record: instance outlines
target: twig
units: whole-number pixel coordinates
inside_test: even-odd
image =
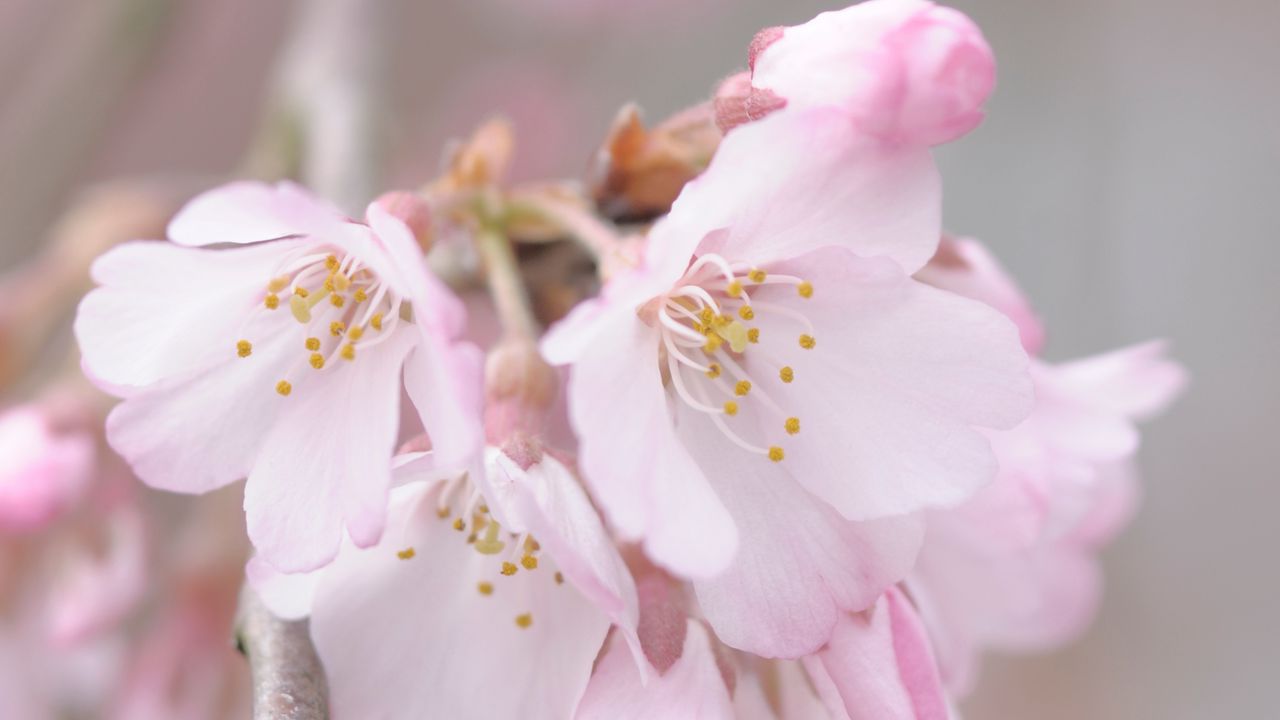
[[[245,585],[241,591],[234,635],[237,647],[248,660],[252,680],[253,720],[321,720],[328,718],[327,689],[324,671],[310,639],[308,620],[289,622],[274,617],[249,586]]]

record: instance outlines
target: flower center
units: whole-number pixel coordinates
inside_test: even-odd
[[[291,395],[294,383],[307,365],[314,371],[323,371],[338,360],[354,362],[362,351],[386,340],[399,323],[407,306],[402,298],[354,255],[326,250],[325,246],[309,245],[291,253],[282,260],[267,283],[261,304],[244,322],[241,333],[264,313],[284,313],[284,306],[294,322],[286,325],[285,333],[301,325],[299,357],[274,387],[281,396]],[[253,343],[246,338],[236,341],[237,356],[247,358],[253,354]],[[279,332],[279,324],[272,328]]]
[[[750,428],[743,426],[743,417],[754,413],[759,421],[756,434],[768,435],[768,423],[775,423],[779,434],[796,435],[800,430],[799,418],[784,411],[781,405],[758,385],[747,370],[748,360],[761,360],[753,367],[774,366],[782,383],[789,384],[796,378],[792,367],[777,361],[779,356],[794,351],[771,341],[765,352],[759,327],[752,324],[769,315],[783,318],[800,330],[797,344],[801,350],[812,350],[816,344],[812,323],[802,313],[782,305],[752,299],[752,294],[765,286],[791,285],[801,299],[812,298],[813,284],[798,277],[773,274],[748,265],[732,264],[717,254],[699,255],[670,293],[656,300],[656,315],[662,337],[659,354],[676,395],[691,408],[707,415],[722,433],[741,448],[779,462],[786,456],[781,444],[764,439],[754,443],[742,437]]]

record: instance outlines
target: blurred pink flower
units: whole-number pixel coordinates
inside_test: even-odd
[[[995,60],[979,29],[963,13],[922,0],[869,0],[838,11],[822,13],[803,25],[763,30],[750,47],[750,82],[744,85],[741,78],[730,79],[737,91],[722,91],[720,104],[726,108],[726,127],[761,116],[759,112],[733,115],[733,96],[767,113],[785,105],[788,111],[821,106],[837,106],[850,115],[861,132],[904,143],[934,145],[957,139],[979,125],[984,115],[982,107],[995,85]]]
[[[938,180],[927,150],[860,136],[839,112],[821,109],[774,116],[731,132],[704,174],[687,185],[668,216],[653,228],[641,267],[611,280],[599,299],[583,304],[549,334],[542,347],[553,363],[573,363],[569,392],[585,477],[619,531],[628,539],[643,538],[650,557],[683,577],[692,577],[707,618],[726,644],[762,655],[797,657],[822,646],[841,612],[866,609],[911,566],[921,528],[906,512],[963,501],[994,475],[994,460],[979,427],[1010,427],[1024,416],[1031,400],[1025,357],[1010,321],[982,305],[923,285],[909,278],[933,253],[938,239]]]
[[[556,718],[568,715],[580,697],[606,632],[612,623],[633,648],[634,662],[643,663],[635,637],[638,614],[635,585],[578,481],[559,459],[529,446],[504,450],[488,448],[485,474],[474,483],[454,470],[438,469],[430,452],[401,456],[387,533],[379,544],[362,551],[347,543],[331,566],[303,575],[283,575],[254,560],[248,567],[250,581],[271,610],[285,617],[311,616],[311,632],[328,675],[335,715],[355,717],[469,716],[479,702],[487,716],[500,717]]]
[[[268,561],[289,572],[317,568],[335,557],[344,528],[359,547],[376,544],[384,526],[403,370],[404,384],[440,454],[460,464],[479,451],[479,357],[471,346],[454,342],[465,322],[460,302],[428,272],[410,229],[376,204],[369,206],[367,225],[346,219],[296,186],[234,183],[198,196],[171,221],[170,243],[138,242],[117,247],[95,262],[93,276],[102,286],[84,299],[75,324],[87,374],[105,389],[125,399],[107,418],[108,439],[147,484],[163,489],[201,494],[246,476],[245,507],[250,538]]]
[[[69,509],[81,496],[88,486],[95,454],[92,436],[82,431],[57,432],[48,414],[39,406],[29,405],[10,409],[0,414],[0,533],[25,533],[42,529]]]

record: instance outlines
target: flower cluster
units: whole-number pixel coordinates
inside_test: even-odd
[[[648,132],[628,109],[599,156],[594,203],[643,220],[621,229],[564,186],[508,186],[503,177],[512,142],[505,125],[488,125],[454,155],[445,175],[420,191],[385,195],[352,219],[293,183],[236,182],[199,194],[170,220],[166,240],[123,243],[98,258],[74,325],[86,376],[119,401],[105,421],[106,442],[149,487],[201,495],[243,479],[244,530],[255,551],[244,570],[250,587],[279,618],[308,618],[336,717],[722,718],[946,718],[971,685],[984,650],[1026,651],[1066,641],[1086,624],[1098,594],[1097,550],[1125,523],[1135,497],[1136,422],[1165,406],[1185,380],[1157,342],[1060,365],[1041,359],[1044,331],[1019,290],[978,242],[943,235],[940,178],[930,150],[975,128],[994,84],[994,58],[967,17],[924,0],[871,0],[795,27],[764,29],[749,46],[749,70],[727,79],[707,102]],[[49,429],[34,411],[1,415],[0,528],[21,533],[54,521],[87,485],[93,443]],[[514,244],[569,235],[594,252],[600,291],[569,309],[560,294],[538,292]],[[455,295],[445,261],[480,270],[492,293],[489,306]],[[158,630],[153,670],[173,651]],[[132,596],[97,608],[117,615]],[[68,628],[103,619],[70,617]]]

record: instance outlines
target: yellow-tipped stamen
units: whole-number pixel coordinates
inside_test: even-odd
[[[409,547],[402,550],[397,551],[397,557],[402,560],[408,560],[413,558],[416,554],[414,547]]]
[[[335,271],[339,266],[339,262],[336,256],[331,254],[325,258],[325,267],[331,271]]]
[[[294,295],[298,297],[304,298],[308,297],[310,293],[306,288],[299,286],[294,289]]]
[[[335,321],[330,324],[330,334],[335,337],[340,337],[345,331],[346,327],[344,323],[339,321]]]
[[[768,456],[771,461],[776,462],[781,462],[784,458],[784,453],[781,447],[775,446],[771,446],[768,451]]]
[[[515,574],[518,569],[516,565],[510,562],[503,562],[500,573],[505,576],[511,576]]]
[[[723,407],[724,413],[729,416],[733,416],[737,414],[738,410],[738,406],[736,402],[732,401],[726,401]]]
[[[521,563],[526,570],[535,570],[538,566],[538,561],[537,557],[531,554],[526,554],[521,558]]]
[[[794,379],[794,370],[789,366],[785,366],[780,369],[779,376],[783,383],[791,383]]]
[[[274,293],[270,293],[265,296],[264,303],[266,308],[270,310],[278,309],[280,302],[279,296]]]
[[[746,380],[741,380],[736,383],[734,391],[737,396],[746,396],[752,387],[750,382]]]
[[[800,423],[798,417],[788,417],[784,424],[784,428],[789,435],[796,435],[800,430]]]
[[[455,530],[460,532],[465,530],[466,526],[465,521],[459,516],[452,524],[452,526]]]
[[[563,584],[564,578],[561,572],[557,571],[554,576],[555,582],[558,584]]]
[[[371,318],[369,324],[377,331],[381,331],[383,328],[383,315],[380,313],[375,313]]]
[[[735,279],[727,284],[724,292],[729,296],[735,298],[740,297],[742,293],[743,287],[740,281]]]
[[[242,358],[248,358],[252,353],[252,344],[246,340],[241,340],[236,343],[237,355]]]
[[[446,519],[450,516],[451,512],[450,507],[441,507],[437,509],[437,516],[441,519]]]
[[[347,343],[340,349],[340,357],[345,360],[350,361],[354,361],[356,354],[355,344]]]
[[[738,310],[738,314],[741,319],[747,321],[754,319],[754,310],[749,306],[743,305]]]
[[[816,341],[813,336],[806,334],[802,334],[799,339],[799,343],[802,348],[807,350],[815,348]]]
[[[515,618],[515,622],[518,627],[522,629],[527,629],[533,624],[533,617],[531,613],[525,613],[520,615]]]
[[[722,338],[718,335],[708,335],[706,342],[702,347],[703,351],[709,354],[713,354],[720,348],[723,343]]]
[[[750,328],[747,332],[747,339],[749,342],[754,344],[759,342],[760,332],[759,328]]]
[[[767,276],[765,271],[758,269],[753,269],[747,274],[750,280],[755,283],[763,283]]]
[[[347,335],[350,340],[357,341],[363,337],[364,330],[361,326],[354,326],[348,331]]]
[[[368,296],[366,292],[363,288],[358,288],[353,294],[353,300],[357,303],[361,303],[367,300]]]
[[[491,582],[482,581],[477,584],[477,589],[480,594],[486,596],[492,595],[494,588]]]
[[[285,380],[280,380],[277,384],[275,389],[278,394],[282,396],[289,396],[292,391],[292,384]]]
[[[798,294],[803,298],[808,299],[812,297],[813,293],[813,285],[808,281],[802,281],[796,286]]]
[[[308,337],[305,341],[305,346],[307,350],[314,352],[318,351],[321,346],[321,342],[319,338],[315,337]]]
[[[345,297],[341,295],[337,294],[331,294],[329,297],[331,303],[334,307],[339,308],[343,307],[345,303]]]
[[[310,365],[317,370],[323,369],[325,365],[325,359],[323,355],[319,353],[312,353],[309,359]]]
[[[705,373],[706,376],[712,379],[718,378],[722,371],[721,366],[717,363],[712,362],[709,366],[709,369]]]

